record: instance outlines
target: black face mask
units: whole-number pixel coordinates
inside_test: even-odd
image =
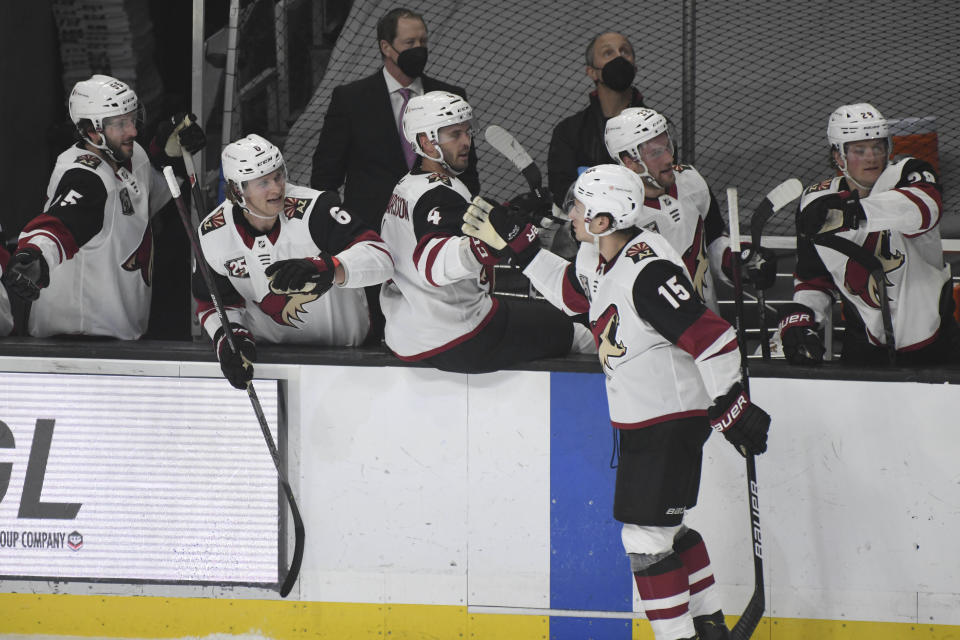
[[[427,63],[428,51],[426,47],[414,47],[400,52],[397,59],[397,64],[401,71],[407,76],[411,78],[417,78],[421,76]]]
[[[618,56],[605,64],[601,71],[601,77],[604,84],[614,91],[623,91],[627,89],[631,86],[635,76],[636,70],[633,64],[623,57]]]

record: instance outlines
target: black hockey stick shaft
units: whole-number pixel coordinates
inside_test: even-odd
[[[247,383],[246,390],[257,418],[261,431],[274,464],[282,489],[290,508],[294,523],[295,535],[294,553],[288,570],[279,587],[280,597],[286,597],[290,592],[298,577],[304,551],[305,531],[303,521],[292,490],[283,468],[282,461],[252,382]],[[211,299],[225,333],[229,347],[234,354],[238,353],[238,347],[214,280],[205,259],[195,230],[192,224],[172,167],[166,166],[163,172],[191,245],[198,268],[210,293]]]
[[[488,143],[512,163],[520,172],[526,181],[530,191],[538,196],[543,196],[542,173],[529,154],[513,135],[498,125],[489,125],[485,131],[485,138]],[[544,215],[541,220],[533,221],[539,226],[548,227],[556,223],[562,224],[567,221],[555,212],[560,210],[554,206],[554,213]]]
[[[755,589],[747,606],[731,632],[731,639],[736,640],[746,640],[751,637],[765,611],[765,602],[758,488],[755,460],[753,455],[746,455],[748,493],[751,518],[751,536],[753,551]],[[737,332],[741,355],[741,372],[743,388],[748,397],[750,396],[749,383],[749,373],[745,335],[743,305],[743,289],[740,268],[740,242],[737,192],[735,188],[727,188],[727,195],[731,244],[731,251]]]
[[[186,171],[188,175],[191,187],[191,193],[199,219],[203,219],[209,210],[207,207],[198,178],[192,156],[189,151],[181,147]]]
[[[812,239],[815,244],[833,249],[858,263],[869,272],[868,286],[870,280],[876,281],[879,306],[889,364],[895,365],[897,356],[895,338],[886,282],[886,273],[877,256],[860,245],[850,240],[834,234],[821,234]]]
[[[751,244],[756,256],[761,248],[763,229],[774,213],[802,194],[802,183],[794,177],[783,182],[768,193],[760,204],[755,210],[751,219]],[[756,287],[756,293],[758,304],[758,320],[760,335],[762,356],[765,361],[769,361],[771,357],[768,326],[766,320],[766,308],[765,293],[762,288]]]

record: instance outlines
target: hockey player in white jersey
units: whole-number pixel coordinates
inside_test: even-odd
[[[5,287],[0,286],[0,337],[6,336],[10,334],[14,327],[14,322],[9,298]],[[5,247],[0,244],[0,278],[9,263],[10,256]]]
[[[887,121],[873,105],[863,103],[840,106],[829,118],[827,132],[833,163],[843,174],[806,188],[797,217],[798,247],[793,303],[782,308],[780,330],[786,359],[793,364],[819,364],[825,351],[819,332],[836,296],[841,298],[846,326],[841,357],[845,363],[878,364],[888,362],[879,285],[856,257],[819,244],[827,235],[849,243],[876,257],[883,268],[898,364],[930,364],[957,361],[957,328],[954,320],[950,267],[944,263],[939,226],[942,205],[941,188],[935,169],[927,162],[909,156],[890,162],[891,142]]]
[[[605,143],[610,156],[643,178],[645,189],[645,206],[656,211],[655,223],[658,230],[681,256],[697,293],[714,312],[719,312],[716,281],[730,285],[732,263],[728,237],[717,203],[706,181],[693,166],[674,164],[674,145],[665,116],[651,109],[631,107],[606,122]],[[766,289],[773,285],[776,275],[776,257],[773,252],[762,248],[754,253],[746,243],[743,258],[744,274],[755,287]]]
[[[589,343],[589,332],[549,306],[534,301],[493,298],[493,265],[506,260],[523,260],[537,251],[537,231],[522,212],[484,202],[495,219],[510,227],[506,244],[496,248],[461,234],[462,219],[471,201],[471,194],[457,176],[466,169],[472,142],[472,108],[462,97],[438,91],[411,98],[403,117],[403,133],[420,158],[394,188],[380,230],[396,262],[396,274],[381,289],[381,305],[386,319],[385,336],[387,346],[402,360],[424,362],[439,369],[466,373],[492,371],[536,358],[565,355],[570,351],[576,334],[582,348]]]
[[[151,165],[146,152],[135,140],[143,118],[137,95],[127,84],[109,76],[97,75],[76,84],[69,97],[69,112],[81,141],[60,154],[47,187],[45,212],[25,225],[3,279],[12,293],[32,301],[27,328],[31,336],[42,337],[60,334],[81,334],[137,340],[147,329],[151,297],[153,242],[150,220],[163,206],[172,206],[170,193],[162,175]],[[196,123],[185,127],[176,126],[162,146],[179,151],[181,143],[191,152],[201,149],[206,140]]]
[[[571,315],[587,309],[606,381],[610,420],[619,433],[619,457],[614,502],[614,517],[623,523],[622,538],[640,595],[657,640],[693,639],[720,640],[728,637],[707,550],[699,533],[683,525],[684,512],[697,503],[703,446],[713,426],[744,455],[765,452],[770,417],[746,397],[740,377],[740,354],[734,330],[697,296],[681,256],[663,236],[649,229],[659,216],[655,209],[643,207],[644,188],[639,176],[621,165],[600,165],[583,172],[574,185],[574,206],[569,213],[580,249],[574,265],[545,250],[539,251],[523,272],[546,298]],[[470,233],[495,244],[496,230],[468,211]]]
[[[192,282],[199,321],[212,340],[225,377],[236,387],[242,389],[253,376],[257,340],[270,343],[295,343],[331,346],[359,346],[370,330],[370,318],[363,287],[381,283],[394,273],[392,258],[380,236],[357,217],[341,207],[338,194],[288,183],[284,161],[280,149],[259,135],[251,134],[226,146],[221,154],[227,197],[199,225],[200,244],[222,299],[241,353],[231,352],[204,280],[196,270]]]

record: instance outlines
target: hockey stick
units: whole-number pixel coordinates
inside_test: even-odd
[[[851,240],[832,234],[826,234],[813,237],[814,244],[830,248],[844,255],[858,263],[868,271],[868,289],[871,280],[876,283],[877,293],[889,363],[895,366],[897,352],[887,289],[885,271],[877,256]]]
[[[498,125],[490,125],[485,130],[484,137],[491,146],[509,160],[521,173],[525,179],[531,191],[538,196],[543,196],[542,181],[542,173],[531,157],[514,136]],[[566,214],[554,204],[552,208],[552,215],[544,215],[538,226],[549,227],[556,223],[562,224],[566,222]]]
[[[757,478],[754,455],[747,455],[746,459],[749,503],[750,507],[754,562],[755,589],[747,606],[731,632],[731,640],[746,640],[750,638],[762,618],[765,608],[762,549]],[[737,334],[741,352],[741,371],[743,388],[749,398],[749,380],[743,309],[743,290],[740,269],[740,256],[741,250],[737,196],[737,189],[732,187],[727,189],[731,252],[737,328]]]
[[[752,249],[758,257],[761,246],[763,228],[773,214],[800,196],[803,189],[802,184],[797,178],[792,178],[783,182],[769,192],[754,212],[750,222],[751,231]],[[765,294],[762,288],[757,287],[756,292],[758,303],[758,319],[760,331],[761,347],[763,360],[769,361],[771,357],[769,342],[769,335],[766,320],[766,309]]]
[[[283,491],[289,504],[294,523],[295,535],[294,553],[288,570],[279,588],[280,597],[285,597],[289,594],[298,577],[303,556],[305,534],[304,525],[293,493],[285,474],[278,450],[275,444],[252,381],[247,383],[246,390],[259,423],[263,436],[272,459]],[[163,172],[191,245],[197,265],[208,289],[214,306],[223,328],[230,348],[233,353],[238,353],[238,348],[214,281],[203,255],[196,232],[190,221],[190,217],[182,198],[179,185],[170,166],[165,166]]]

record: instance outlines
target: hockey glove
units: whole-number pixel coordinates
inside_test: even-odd
[[[510,210],[517,215],[521,216],[537,227],[544,227],[558,221],[553,215],[553,205],[551,193],[545,188],[539,188],[511,198],[508,204]]]
[[[497,251],[508,250],[510,263],[524,269],[539,251],[538,230],[519,209],[493,204],[478,195],[473,200],[464,215],[462,229],[464,234],[479,239]]]
[[[11,258],[2,277],[3,284],[12,292],[21,298],[30,301],[34,301],[38,299],[41,289],[49,285],[49,268],[40,251],[34,248],[26,247],[15,252]]]
[[[264,272],[271,280],[274,289],[278,291],[303,291],[310,283],[314,284],[307,291],[323,296],[332,286],[337,274],[337,267],[341,262],[325,251],[321,251],[320,255],[307,258],[297,258],[289,260],[280,260],[270,265]]]
[[[834,233],[846,230],[857,229],[862,221],[866,219],[864,211],[859,201],[859,195],[856,191],[852,192],[843,191],[826,195],[816,199],[805,207],[798,216],[798,230],[801,236],[809,237],[829,233]]]
[[[775,282],[777,273],[777,256],[773,251],[762,247],[756,250],[751,247],[746,247],[743,251],[742,256],[743,272],[747,280],[758,290],[764,290],[772,287]]]
[[[197,117],[193,114],[188,114],[181,112],[162,121],[157,127],[156,140],[158,144],[163,144],[163,153],[170,158],[181,157],[183,149],[190,153],[195,153],[206,146],[206,138],[204,132],[197,123]]]
[[[745,457],[749,455],[759,455],[767,450],[767,437],[771,419],[765,411],[750,402],[741,383],[737,382],[726,394],[715,399],[714,403],[708,410],[711,427],[716,431],[723,433],[727,440]]]
[[[232,386],[238,389],[245,389],[247,384],[253,377],[253,364],[256,360],[256,346],[252,334],[240,324],[230,323],[237,352],[232,351],[223,327],[217,329],[214,336],[214,345],[223,374]]]
[[[825,350],[817,329],[814,312],[807,306],[797,303],[790,303],[782,307],[779,325],[779,329],[785,357],[788,362],[795,365],[819,365],[822,361]]]

